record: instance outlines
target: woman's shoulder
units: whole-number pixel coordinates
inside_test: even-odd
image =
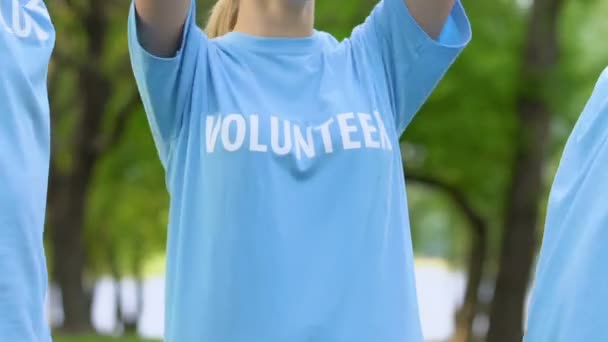
[[[323,31],[316,31],[317,34],[319,38],[323,43],[324,48],[331,49],[337,47],[340,43],[337,38],[331,34],[327,32]]]

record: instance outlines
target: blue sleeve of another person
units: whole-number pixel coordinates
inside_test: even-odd
[[[605,270],[608,259],[608,199],[608,174],[605,169],[608,164],[608,68],[600,78],[566,145],[550,193],[542,245],[531,296],[525,342],[605,341],[608,334],[606,319],[608,311],[608,274]]]
[[[471,38],[471,30],[469,22],[460,1],[456,3],[439,38],[434,40],[420,27],[407,8],[403,0],[384,0],[379,3],[365,22],[354,30],[350,40],[356,54],[365,54],[378,68],[375,72],[376,81],[383,85],[382,89],[388,90],[397,133],[401,135],[445,73]]]
[[[155,56],[147,51],[141,46],[137,31],[137,17],[135,3],[132,4],[129,16],[129,48],[132,66],[139,92],[143,102],[148,118],[155,143],[162,163],[166,167],[170,158],[173,144],[181,129],[183,123],[190,110],[193,89],[201,55],[204,56],[202,50],[206,48],[207,37],[196,25],[195,19],[196,15],[195,1],[193,0],[184,30],[180,48],[176,55],[170,58],[163,58]]]

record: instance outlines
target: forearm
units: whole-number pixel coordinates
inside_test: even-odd
[[[138,36],[143,47],[148,51],[160,57],[169,57],[173,56],[179,47],[180,40],[188,13],[191,0],[135,0],[138,18]]]
[[[456,1],[457,0],[404,0],[407,7],[412,15],[418,23],[432,38],[437,39],[441,33],[447,19]]]

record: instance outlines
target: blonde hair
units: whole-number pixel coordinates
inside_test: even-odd
[[[205,30],[209,38],[213,38],[225,35],[227,33],[231,32],[235,27],[238,14],[239,0],[218,0],[217,2],[211,10],[207,25]]]

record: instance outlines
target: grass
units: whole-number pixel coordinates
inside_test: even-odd
[[[53,339],[54,342],[161,342],[159,341],[147,340],[134,337],[123,337],[117,338],[113,337],[101,336],[88,335],[86,336],[55,336]]]

